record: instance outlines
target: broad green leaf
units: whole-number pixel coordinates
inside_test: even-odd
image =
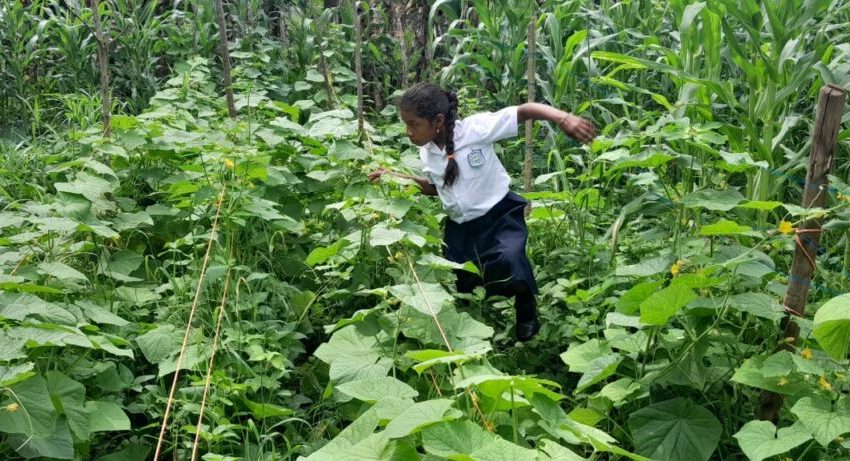
[[[732,209],[746,198],[735,189],[729,188],[721,191],[710,189],[697,191],[689,194],[682,199],[683,205],[688,208],[702,208],[717,211],[727,211]]]
[[[158,364],[177,351],[180,347],[182,343],[182,333],[177,331],[173,325],[167,324],[160,326],[141,335],[136,338],[136,342],[147,360],[151,363]]]
[[[489,346],[486,340],[492,336],[494,332],[493,328],[476,320],[469,314],[465,312],[458,313],[453,307],[447,305],[437,315],[437,320],[453,350],[474,354]],[[401,310],[403,314],[402,332],[408,337],[417,339],[430,346],[445,347],[445,341],[436,321],[432,315],[422,313],[412,308],[405,306]]]
[[[77,323],[77,318],[71,313],[55,304],[43,300],[35,295],[24,293],[19,293],[0,292],[0,318],[22,321],[29,317],[37,317],[46,322],[57,323],[75,326]]]
[[[69,426],[75,437],[81,440],[88,440],[90,435],[90,415],[84,406],[86,389],[82,384],[57,371],[48,371],[45,376],[48,389],[52,399],[54,406],[59,414],[65,415]]]
[[[774,321],[778,321],[784,317],[784,310],[776,298],[770,296],[762,293],[745,293],[731,296],[728,301],[729,306],[737,310],[748,313],[757,317],[768,319]]]
[[[667,272],[674,261],[674,258],[670,255],[663,255],[657,257],[645,260],[633,265],[618,267],[616,270],[616,276],[646,277],[657,274]]]
[[[355,326],[347,326],[335,332],[329,341],[319,346],[313,355],[330,365],[329,376],[334,383],[342,383],[359,379],[374,378],[385,376],[392,366],[392,360],[383,356],[377,346],[377,340],[372,336],[365,336],[359,333]]]
[[[569,371],[577,373],[586,373],[591,370],[591,363],[598,358],[610,356],[613,352],[609,346],[604,342],[597,339],[592,339],[584,343],[571,345],[564,353],[560,354],[560,358],[569,366]]]
[[[577,385],[575,392],[580,392],[590,386],[600,382],[606,379],[615,373],[617,368],[623,359],[618,353],[596,358],[589,362],[587,371],[583,374]]]
[[[129,431],[131,428],[131,423],[122,408],[117,404],[112,402],[98,401],[88,401],[85,406],[91,416],[91,432],[118,431]]]
[[[116,452],[97,458],[97,461],[145,461],[150,459],[149,454],[152,449],[152,447],[145,445],[129,443],[122,449]],[[219,461],[232,461],[226,459],[222,459]],[[207,461],[206,455],[201,458]]]
[[[262,419],[278,417],[287,417],[293,414],[293,410],[279,405],[265,402],[255,402],[243,397],[243,401],[255,418],[262,420]]]
[[[814,321],[813,334],[822,348],[832,357],[837,360],[842,360],[846,358],[850,347],[850,294],[844,294],[829,300],[820,307],[815,314]]]
[[[563,396],[549,389],[549,387],[560,388],[559,384],[553,381],[527,376],[519,376],[499,374],[488,374],[484,373],[469,377],[465,379],[461,379],[455,383],[455,388],[460,389],[475,385],[485,395],[497,400],[503,400],[507,405],[511,404],[509,394],[514,393],[515,397],[521,395],[530,400],[535,395],[543,395],[554,401],[560,400]]]
[[[443,307],[452,303],[454,299],[440,284],[434,283],[426,282],[403,285],[397,285],[389,287],[389,292],[403,303],[426,315],[435,315],[439,313]]]
[[[753,357],[746,360],[735,372],[731,379],[734,382],[782,394],[792,396],[807,392],[810,388],[810,384],[806,383],[800,375],[796,373],[792,373],[786,376],[776,376],[777,371],[776,362],[768,362],[766,357]]]
[[[130,276],[129,274],[138,269],[144,261],[144,257],[138,253],[128,250],[121,250],[108,256],[105,253],[100,260],[98,266],[98,274],[106,275],[118,281],[127,282],[140,281],[140,278]]]
[[[333,244],[327,247],[316,247],[310,252],[305,261],[307,265],[312,267],[325,262],[329,259],[334,256],[342,249],[350,243],[344,239],[340,239]]]
[[[738,208],[755,209],[757,210],[768,211],[772,210],[782,205],[782,202],[774,201],[755,201],[747,200],[737,205]]]
[[[476,274],[480,274],[480,272],[472,261],[467,261],[466,263],[462,264],[450,261],[440,256],[430,253],[422,256],[417,260],[417,264],[422,264],[430,267],[444,269],[455,269],[464,270]]]
[[[834,403],[818,395],[801,398],[790,410],[799,418],[799,422],[809,429],[818,443],[825,447],[842,435],[850,432],[850,397],[842,396]]]
[[[617,406],[617,404],[624,401],[635,393],[641,389],[641,385],[630,378],[622,378],[604,386],[596,395],[607,398],[608,399]]]
[[[15,447],[17,452],[25,458],[74,459],[74,454],[73,439],[67,423],[64,418],[59,418],[52,430],[49,434],[45,436],[31,437],[18,433],[9,434],[6,442],[11,446]]]
[[[372,228],[370,235],[370,245],[374,247],[377,246],[387,246],[402,240],[405,236],[405,232],[399,229],[393,228],[391,229],[386,227],[386,225],[381,224]]]
[[[642,323],[650,325],[663,325],[682,308],[697,297],[696,293],[691,289],[683,285],[672,285],[654,293],[640,304],[640,317]]]
[[[701,227],[699,235],[704,236],[736,235],[750,235],[754,230],[748,226],[741,225],[733,221],[727,220],[721,220],[719,222]]]
[[[368,208],[378,212],[390,215],[399,220],[402,220],[406,214],[411,208],[413,204],[410,201],[396,198],[391,198],[387,199],[383,198],[371,198],[363,204]]]
[[[582,457],[571,450],[549,439],[542,439],[539,445],[539,450],[543,452],[551,461],[586,461],[586,458]]]
[[[470,352],[456,349],[451,352],[440,350],[412,351],[407,352],[405,356],[420,362],[412,367],[418,374],[435,365],[452,363],[461,364],[484,357],[486,353],[492,350],[492,346],[486,342],[482,342],[477,345],[465,348]]]
[[[137,287],[121,286],[115,289],[116,295],[121,299],[130,303],[135,306],[141,306],[160,299],[161,295],[149,288],[145,287]]]
[[[411,398],[416,397],[420,394],[414,389],[405,383],[393,377],[386,376],[382,377],[350,381],[336,386],[336,389],[342,393],[362,401],[372,403],[388,397],[403,398]]]
[[[26,380],[36,373],[32,371],[34,368],[34,364],[30,362],[21,364],[8,366],[0,365],[0,387],[9,387]]]
[[[14,360],[26,358],[26,354],[23,349],[25,341],[17,338],[13,338],[3,334],[0,338],[0,362],[10,362]],[[0,387],[4,387],[3,381],[4,377],[3,369],[9,368],[7,367],[0,366]]]
[[[494,441],[478,449],[470,454],[470,459],[477,461],[537,461],[537,452],[532,450],[507,441],[501,438],[496,438]]]
[[[628,315],[638,312],[641,303],[654,293],[663,285],[663,281],[655,281],[653,282],[645,282],[637,284],[624,293],[618,302],[617,306],[617,310]]]
[[[81,308],[86,317],[90,319],[93,323],[105,325],[125,326],[129,323],[128,321],[115,314],[103,307],[99,306],[88,300],[83,300],[75,303],[75,305]]]
[[[78,328],[64,326],[45,323],[41,323],[28,327],[14,327],[6,331],[10,337],[20,339],[25,341],[27,347],[52,346],[58,346],[58,347],[71,345],[90,349],[94,347],[90,339]]]
[[[63,263],[57,262],[46,262],[38,264],[38,271],[40,274],[49,276],[61,280],[67,280],[88,283],[89,281],[85,275],[73,268]]]
[[[747,423],[734,436],[750,461],[761,461],[768,458],[785,453],[798,446],[810,440],[812,436],[799,422],[790,427],[782,428],[777,431],[772,422],[755,420]]]
[[[643,408],[631,414],[628,423],[634,441],[636,453],[652,458],[673,461],[686,461],[709,460],[717,445],[722,431],[721,424],[711,412],[695,404],[691,400],[680,397]]]
[[[391,421],[387,426],[383,433],[387,438],[398,438],[406,436],[419,430],[429,425],[448,420],[454,419],[458,416],[453,412],[449,412],[455,401],[448,399],[434,399],[421,402],[417,402]]]
[[[9,387],[12,392],[2,392],[2,408],[6,408],[13,403],[18,405],[17,411],[0,411],[0,431],[10,434],[21,434],[34,437],[48,437],[53,433],[58,417],[45,381],[40,374],[15,384]]]
[[[145,226],[153,226],[154,224],[150,215],[144,211],[140,211],[133,213],[120,213],[114,218],[113,223],[115,230],[121,232],[139,228]]]
[[[468,420],[443,422],[429,426],[422,430],[422,444],[427,452],[439,456],[446,457],[469,454],[495,441],[496,436],[486,431],[476,424]]]

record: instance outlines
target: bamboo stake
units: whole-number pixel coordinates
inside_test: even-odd
[[[802,208],[814,208],[823,207],[827,196],[828,179],[845,104],[845,90],[833,85],[827,85],[821,89],[812,136],[812,144],[810,154],[810,162],[807,172],[802,201]],[[800,329],[791,315],[801,317],[805,315],[806,302],[811,279],[815,269],[815,261],[820,242],[822,218],[812,218],[804,221],[797,230],[796,243],[787,291],[783,303],[785,309],[789,316],[785,322],[783,340],[779,348],[792,351],[798,340]],[[760,404],[757,414],[758,419],[777,422],[783,399],[781,395],[763,390],[760,399]]]
[[[100,77],[103,115],[103,137],[106,138],[110,137],[111,129],[111,100],[109,88],[110,77],[108,63],[108,43],[104,35],[101,22],[99,7],[99,0],[91,0],[91,6],[97,44],[97,60],[100,72]]]
[[[358,132],[361,137],[364,130],[363,97],[363,91],[362,68],[361,57],[362,35],[360,17],[361,2],[357,1],[354,4],[354,18],[355,40],[355,65],[357,81],[357,104]]]
[[[535,92],[536,86],[535,82],[536,70],[536,29],[537,13],[533,12],[528,27],[528,56],[527,83],[528,103],[535,102]],[[525,192],[530,192],[532,187],[532,144],[533,124],[533,120],[525,120],[525,148],[524,171],[524,184]],[[531,202],[529,201],[525,209],[526,216],[531,212]]]
[[[232,118],[236,118],[236,111],[232,89],[231,70],[231,65],[228,46],[228,42],[225,15],[222,0],[215,0],[215,5],[218,18],[219,28],[219,45],[223,68],[223,74],[228,115]]]

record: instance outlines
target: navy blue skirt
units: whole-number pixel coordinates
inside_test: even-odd
[[[524,211],[527,201],[517,194],[510,192],[484,215],[475,219],[459,224],[448,218],[445,225],[444,248],[444,258],[461,264],[471,260],[481,272],[480,276],[466,271],[456,270],[458,292],[470,293],[476,286],[484,286],[488,296],[513,296],[519,291],[538,292],[531,265],[526,255],[526,245],[528,233],[525,221]]]

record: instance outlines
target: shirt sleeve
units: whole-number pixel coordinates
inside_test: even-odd
[[[464,141],[471,144],[482,143],[493,143],[503,139],[514,137],[518,136],[518,119],[517,106],[510,106],[495,112],[484,112],[474,114],[462,120],[463,126],[463,135]]]

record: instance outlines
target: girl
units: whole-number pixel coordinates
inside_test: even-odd
[[[404,93],[399,104],[400,114],[406,125],[406,134],[412,143],[420,147],[420,157],[426,177],[413,177],[382,169],[369,173],[368,180],[375,181],[387,173],[414,180],[425,195],[439,195],[449,218],[445,224],[444,257],[451,261],[461,263],[472,260],[480,270],[481,276],[457,270],[457,291],[469,293],[477,286],[483,285],[488,296],[497,295],[515,298],[516,323],[515,333],[518,340],[527,341],[539,331],[535,297],[538,289],[526,253],[527,230],[524,217],[525,199],[509,190],[510,178],[494,152],[493,144],[502,139],[517,136],[520,124],[527,120],[546,120],[556,124],[563,132],[584,143],[589,143],[595,136],[595,128],[587,120],[543,104],[529,103],[505,108],[495,113],[476,113],[464,119],[457,119],[457,96],[432,84],[422,83],[414,86]]]

